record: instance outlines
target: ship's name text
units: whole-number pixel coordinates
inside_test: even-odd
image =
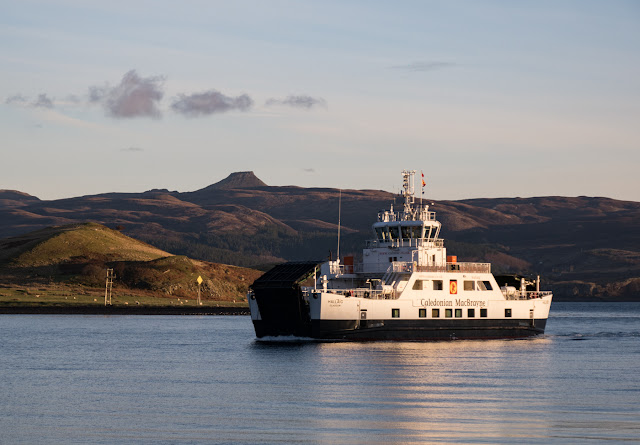
[[[460,299],[456,299],[456,305],[459,306],[475,307],[478,306],[482,307],[486,306],[486,301],[482,300]]]
[[[459,299],[455,299],[455,306],[468,307],[482,307],[486,306],[486,301],[484,300]],[[424,306],[430,306],[453,307],[454,305],[454,300],[438,300],[426,299],[422,301]]]

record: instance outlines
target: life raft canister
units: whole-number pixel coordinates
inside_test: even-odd
[[[450,283],[450,294],[457,294],[457,280],[451,280]]]

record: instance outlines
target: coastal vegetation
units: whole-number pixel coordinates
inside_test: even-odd
[[[110,301],[112,306],[178,306],[183,307],[196,306],[199,291],[201,308],[245,306],[248,287],[262,272],[240,267],[194,260],[184,256],[173,255],[96,223],[85,223],[52,227],[0,240],[0,307],[26,306],[43,308],[64,306],[105,305],[107,269],[112,269],[114,276]]]

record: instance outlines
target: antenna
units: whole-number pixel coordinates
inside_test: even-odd
[[[341,189],[339,189],[339,205],[338,226],[338,230],[337,257],[338,262],[340,258],[340,238],[341,218]]]

